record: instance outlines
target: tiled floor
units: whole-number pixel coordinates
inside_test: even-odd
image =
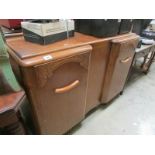
[[[110,105],[106,106],[100,106],[87,115],[87,117],[81,123],[71,130],[69,134],[77,135],[82,134],[88,135],[103,134],[110,134],[112,135],[117,134],[121,135],[138,134],[155,134],[155,62],[151,67],[150,71],[147,75],[141,74],[134,74],[128,83],[123,95],[115,99]]]

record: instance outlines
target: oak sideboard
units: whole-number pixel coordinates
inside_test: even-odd
[[[75,33],[75,36],[68,39],[44,46],[25,41],[23,37],[7,38],[7,44],[11,63],[14,71],[19,81],[25,89],[30,103],[37,134],[63,134],[70,130],[74,126],[84,119],[86,114],[95,107],[103,103],[107,103],[120,93],[122,93],[133,58],[139,37],[135,34],[131,33],[108,38],[97,38],[79,33]]]

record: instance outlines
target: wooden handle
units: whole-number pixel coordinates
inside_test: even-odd
[[[78,80],[75,81],[69,85],[62,88],[59,88],[55,89],[55,93],[64,93],[71,90],[72,89],[79,85],[80,81]]]
[[[132,59],[132,57],[128,57],[125,59],[119,61],[122,63],[126,63]]]

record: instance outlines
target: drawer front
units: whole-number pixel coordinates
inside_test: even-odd
[[[33,91],[36,102],[33,103],[35,108],[36,113],[41,134],[63,134],[66,132],[79,122],[84,118],[86,94],[87,82],[88,71],[89,61],[90,54],[88,53],[83,54],[60,60],[46,64],[34,67],[34,69],[36,80],[36,85]]]
[[[107,103],[122,91],[125,84],[128,73],[133,59],[135,53],[135,49],[138,42],[138,38],[129,38],[125,41],[123,40],[121,41],[117,40],[119,41],[112,42],[112,44],[110,58],[108,65],[105,79],[104,83],[104,87],[101,100],[102,100],[103,103]]]

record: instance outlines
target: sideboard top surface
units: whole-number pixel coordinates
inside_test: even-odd
[[[9,38],[6,40],[8,48],[8,50],[11,56],[15,58],[20,64],[26,66],[30,66],[35,64],[40,63],[43,56],[50,55],[54,53],[58,53],[58,51],[63,51],[69,49],[71,49],[77,47],[81,47],[87,45],[93,45],[91,44],[102,42],[111,40],[116,38],[133,35],[133,33],[129,33],[121,35],[118,35],[114,37],[102,38],[97,38],[92,36],[86,35],[79,33],[76,32],[74,37],[69,37],[71,38],[47,45],[41,45],[34,43],[30,43],[32,42],[25,41],[23,36],[17,37]]]

